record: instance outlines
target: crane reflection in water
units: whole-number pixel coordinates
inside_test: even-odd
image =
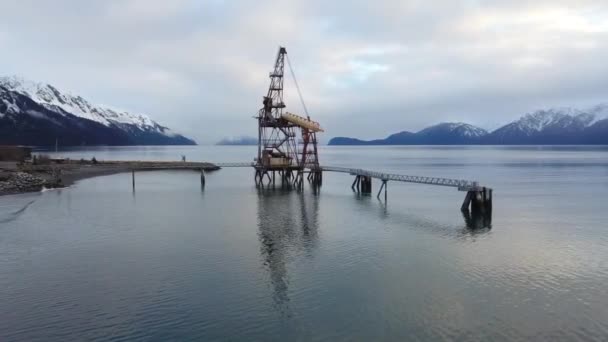
[[[263,267],[267,270],[270,284],[273,292],[272,297],[277,310],[283,315],[290,316],[289,301],[289,276],[288,272],[289,264],[297,258],[306,257],[311,257],[318,243],[318,217],[320,196],[315,192],[299,191],[278,187],[258,187],[258,235],[260,243],[260,251]]]

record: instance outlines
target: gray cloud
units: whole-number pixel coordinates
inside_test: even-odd
[[[325,126],[327,136],[348,135],[366,138],[381,137],[399,130],[415,130],[439,121],[466,121],[490,129],[535,109],[550,106],[586,106],[605,101],[608,85],[608,2],[591,0],[399,1],[197,1],[193,0],[25,1],[0,0],[4,15],[0,25],[0,54],[4,73],[21,75],[34,80],[45,81],[81,94],[93,101],[147,113],[158,121],[204,142],[213,142],[224,136],[255,135],[255,124],[251,117],[259,107],[268,83],[267,75],[279,44],[286,45],[311,114]],[[286,103],[295,112],[303,112],[289,79]]]

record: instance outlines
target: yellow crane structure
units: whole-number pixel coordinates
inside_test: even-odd
[[[298,126],[301,128],[306,129],[313,132],[324,132],[319,123],[295,114],[289,112],[285,112],[287,113],[281,115],[281,118]]]

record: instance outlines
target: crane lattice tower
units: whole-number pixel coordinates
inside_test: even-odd
[[[263,106],[256,117],[258,121],[258,154],[255,160],[256,178],[256,183],[262,183],[265,175],[269,181],[274,180],[275,172],[279,173],[283,181],[290,181],[302,185],[303,175],[306,169],[310,171],[309,179],[315,183],[320,183],[320,172],[316,136],[316,132],[322,131],[318,123],[311,121],[309,117],[305,118],[285,111],[286,106],[283,99],[284,83],[284,70],[287,53],[285,47],[280,47],[275,62],[273,71],[269,74],[270,84],[267,95],[263,97]],[[300,138],[298,146],[297,138]]]

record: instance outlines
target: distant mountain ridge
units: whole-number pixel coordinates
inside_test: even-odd
[[[527,114],[517,120],[490,132],[478,127],[464,123],[441,123],[424,129],[415,133],[404,131],[391,135],[384,139],[368,140],[369,141],[345,137],[337,137],[330,140],[328,145],[457,145],[480,144],[503,144],[507,145],[530,144],[608,144],[608,104],[601,104],[585,110],[565,108],[542,110]]]
[[[29,81],[15,76],[0,77],[0,144],[47,145],[54,145],[57,139],[61,145],[195,145],[193,140],[176,133],[154,121],[144,114],[133,114],[123,110],[114,109],[107,106],[93,105],[80,96],[61,91],[51,85]]]
[[[485,143],[502,144],[608,144],[608,130],[604,129],[608,123],[608,105],[602,103],[587,110],[580,110],[569,108],[542,110],[527,114],[518,120],[496,129],[485,139]]]

